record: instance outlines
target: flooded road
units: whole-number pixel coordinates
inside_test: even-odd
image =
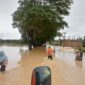
[[[62,61],[60,62],[64,62],[62,63],[66,64],[66,69],[65,67],[61,70],[63,71],[60,73],[62,77],[63,75],[64,81],[62,81],[67,83],[65,84],[61,84],[64,85],[85,85],[85,53],[83,53],[83,58],[82,62],[80,61],[75,61],[75,53],[73,49],[71,48],[66,48],[68,49],[64,48],[60,49],[61,48],[55,48],[56,52],[55,50],[56,54],[55,52],[55,57],[59,59],[60,60]],[[61,67],[62,69],[62,66],[65,66],[63,65],[61,65]]]
[[[79,66],[80,67],[82,67],[82,69],[85,69],[85,53],[83,53],[83,58],[82,62],[77,63],[79,62],[75,62],[75,57],[76,57],[74,49],[70,48],[64,48],[56,47],[55,50],[55,57],[63,61],[71,66],[75,67],[75,68]]]
[[[6,54],[8,57],[9,62],[7,67],[7,71],[5,73],[1,73],[0,71],[0,85],[31,85],[31,77],[32,71],[36,66],[40,66],[45,65],[50,67],[52,72],[52,85],[85,85],[85,57],[82,62],[75,62],[75,57],[74,50],[70,48],[71,49],[66,49],[62,50],[60,47],[56,47],[55,50],[55,57],[53,61],[48,60],[46,56],[45,48],[37,48],[32,50],[34,51],[30,52],[28,51],[26,46],[22,47],[18,46],[2,46],[0,49],[0,50],[4,50]]]
[[[0,49],[0,50],[4,50],[5,53],[8,57],[8,62],[9,62],[7,67],[6,72],[2,73],[0,71],[0,85],[30,85],[31,83],[31,77],[32,71],[36,65],[37,66],[41,64],[39,63],[42,63],[44,59],[43,59],[45,56],[45,52],[44,54],[45,49],[43,48],[39,49],[41,48],[38,48],[29,53],[29,50],[28,52],[27,47],[10,46],[2,46]]]
[[[26,49],[28,48],[25,46],[22,47],[18,46],[1,46],[0,49],[0,51],[4,51],[8,58],[8,63],[7,70],[9,70],[13,68],[18,66],[19,65],[18,62],[21,58],[21,52],[20,54],[21,49],[27,50]]]

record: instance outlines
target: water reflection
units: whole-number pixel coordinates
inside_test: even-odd
[[[84,67],[83,66],[83,65],[82,61],[75,61],[76,66],[80,68]]]
[[[68,64],[72,64],[73,65],[74,64],[75,56],[74,52],[71,52],[59,50],[57,51],[57,49],[55,53],[56,53],[56,57],[68,63]]]
[[[8,58],[8,63],[7,70],[11,70],[11,69],[19,66],[18,62],[20,61],[21,57],[20,53],[21,55],[20,49],[22,49],[26,50],[28,48],[25,46],[20,46],[22,47],[18,46],[1,46],[0,50],[4,51]],[[22,53],[23,53],[23,52],[22,51]]]
[[[59,48],[56,47],[55,50],[55,54],[56,58],[59,58],[57,59],[52,61],[44,60],[42,59],[46,56],[45,53],[45,49],[39,48],[38,50],[38,48],[29,53],[29,51],[27,51],[27,47],[11,46],[2,46],[2,50],[4,50],[9,59],[9,63],[7,67],[7,71],[5,73],[1,73],[0,71],[0,85],[31,85],[31,76],[33,68],[34,68],[42,63],[42,65],[46,65],[51,67],[52,73],[52,82],[53,84],[51,85],[85,85],[85,57],[84,57],[82,62],[75,62],[75,55],[73,51],[71,51],[71,52],[67,50],[68,51],[64,50],[66,51],[63,50],[63,51]]]
[[[21,58],[23,56],[27,56],[27,55],[29,52],[29,50],[27,49],[20,48],[20,52]]]
[[[55,55],[57,59],[58,58],[62,60],[68,64],[72,66],[76,66],[84,69],[85,67],[84,65],[83,67],[83,63],[85,63],[85,53],[83,56],[83,61],[82,62],[80,61],[75,62],[75,57],[76,57],[74,49],[73,51],[72,48],[67,48],[63,49],[60,47],[56,47],[55,51]]]

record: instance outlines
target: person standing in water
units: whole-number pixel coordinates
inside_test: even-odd
[[[80,56],[80,52],[78,51],[76,51],[76,56],[75,61],[78,61]]]
[[[80,56],[79,60],[82,61],[83,57],[83,52],[80,47],[79,52],[80,52]]]
[[[53,60],[52,56],[54,51],[53,50],[50,46],[49,46],[47,50],[48,59],[49,59]]]
[[[76,52],[76,56],[75,60],[78,61],[82,61],[83,57],[83,53],[81,49],[78,49],[80,50]]]

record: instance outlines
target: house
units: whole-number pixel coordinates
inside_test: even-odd
[[[67,39],[69,40],[64,39],[66,40],[63,40],[62,44],[63,48],[64,46],[67,47],[71,47],[78,48],[82,47],[82,42],[79,40],[73,40]]]

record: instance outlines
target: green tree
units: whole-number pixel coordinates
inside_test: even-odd
[[[64,27],[68,27],[68,25],[66,21],[64,20],[64,16],[67,16],[69,13],[70,6],[72,2],[72,0],[42,0],[44,1],[40,0],[19,0],[19,5],[20,5],[17,9],[13,14],[13,26],[14,28],[18,28],[20,32],[21,33],[23,38],[27,38],[27,39],[29,46],[29,47],[31,51],[31,46],[33,45],[35,46],[44,44],[45,42],[51,40],[56,36],[58,36],[59,32],[58,32],[60,29],[64,29]]]

